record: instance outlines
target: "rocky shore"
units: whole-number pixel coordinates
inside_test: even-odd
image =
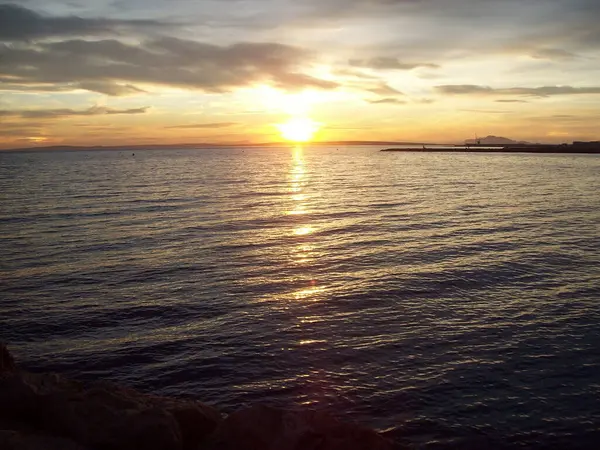
[[[389,450],[393,445],[374,430],[355,424],[343,422],[327,414],[309,410],[286,410],[258,404],[226,416],[215,408],[195,400],[154,396],[105,381],[85,383],[48,373],[32,373],[19,369],[6,346],[0,343],[0,449],[13,450],[130,450],[134,449],[157,450]]]

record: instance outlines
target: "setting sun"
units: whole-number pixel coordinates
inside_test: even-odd
[[[282,124],[278,124],[277,127],[280,131],[283,138],[289,141],[298,142],[306,142],[310,140],[319,127],[317,123],[307,118],[293,118]]]

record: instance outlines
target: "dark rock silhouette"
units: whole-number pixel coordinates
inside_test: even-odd
[[[62,438],[30,434],[25,434],[14,431],[0,430],[0,449],[7,450],[86,450],[85,448],[70,440]]]
[[[344,423],[327,414],[307,410],[291,411],[263,406],[256,406],[236,412],[224,419],[219,410],[195,400],[162,397],[143,393],[109,382],[101,381],[86,384],[53,374],[36,374],[18,369],[7,347],[0,343],[0,448],[13,450],[63,449],[68,450],[210,450],[391,450],[391,444],[375,431],[358,425]]]
[[[16,367],[12,356],[4,344],[0,343],[0,374],[6,372],[15,370]]]
[[[344,423],[325,413],[304,410],[300,411],[285,410],[262,405],[256,405],[232,414],[222,423],[212,437],[207,449],[214,450],[299,450],[307,449],[324,450],[388,450],[392,448],[389,442],[373,430],[353,424]]]

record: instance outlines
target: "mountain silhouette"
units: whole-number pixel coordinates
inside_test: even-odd
[[[532,143],[525,141],[516,141],[508,138],[490,135],[486,136],[487,137],[476,139],[469,139],[465,140],[465,145],[473,145],[477,144],[484,145],[510,145],[515,144],[526,145]]]

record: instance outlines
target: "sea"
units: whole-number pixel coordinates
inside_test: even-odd
[[[600,443],[600,155],[498,153],[382,153],[378,147],[288,147],[131,150],[0,152],[0,334],[23,367],[35,371],[53,371],[84,380],[107,379],[161,395],[191,396],[230,412],[257,403],[328,411],[339,417],[377,428],[403,448],[426,449],[475,448],[593,449]]]

